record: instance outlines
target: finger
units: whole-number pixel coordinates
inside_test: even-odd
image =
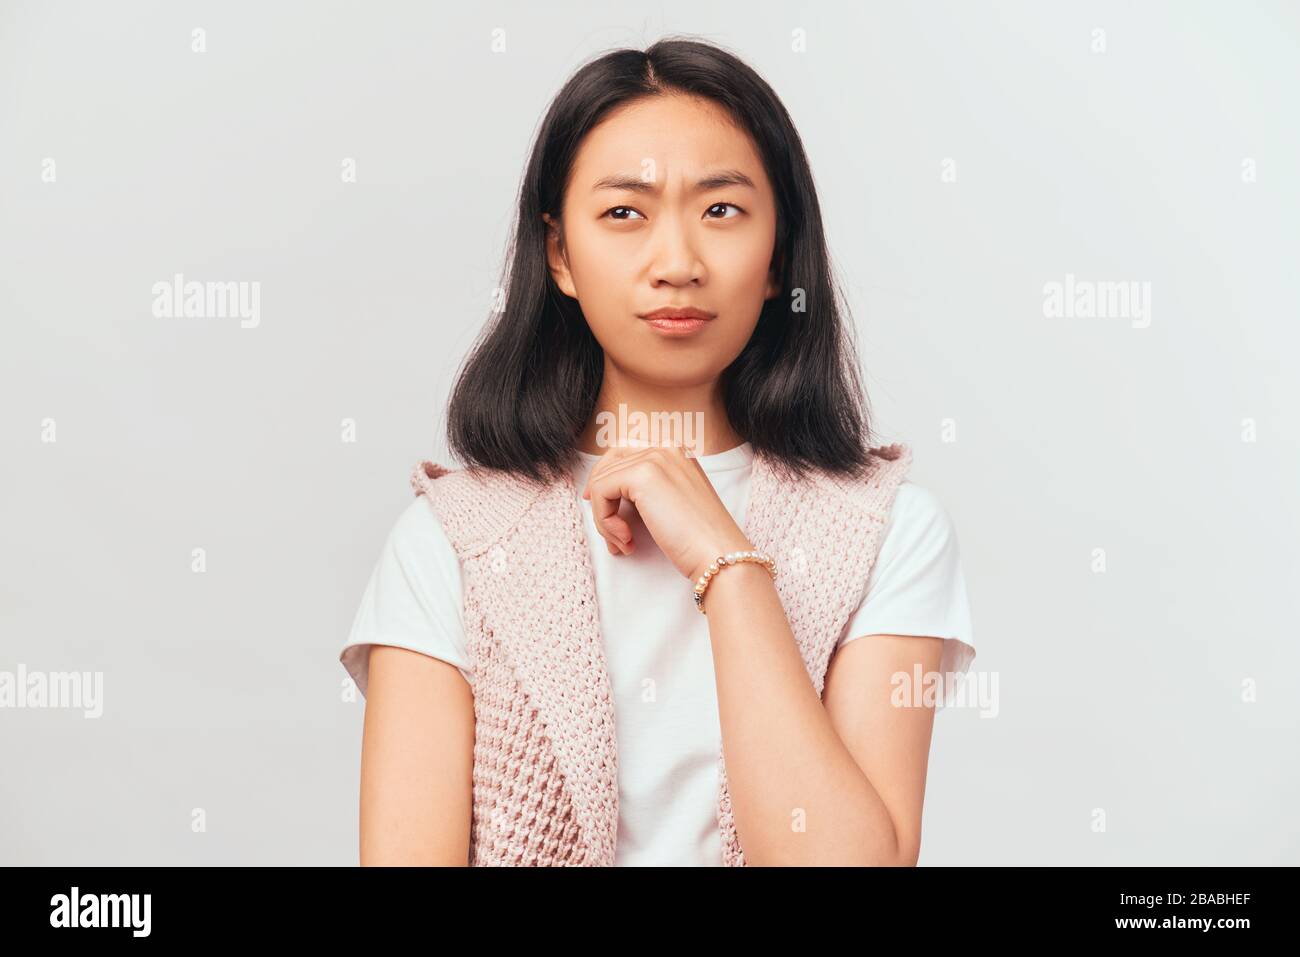
[[[623,553],[630,553],[632,544],[632,531],[629,523],[620,515],[616,513],[605,520],[605,528],[618,543]]]
[[[601,460],[597,462],[589,476],[584,496],[590,498],[591,489],[597,484],[623,473],[660,454],[662,450],[653,446],[635,448],[620,446],[610,449]],[[626,475],[614,479],[619,485],[619,494],[635,504],[634,497],[626,486]]]
[[[598,481],[588,486],[594,523],[599,534],[606,539],[612,554],[626,554],[630,551],[631,529],[628,523],[617,513],[622,501],[622,492],[614,482]]]
[[[598,531],[623,554],[630,554],[634,548],[633,534],[630,524],[618,514],[623,499],[627,499],[635,509],[635,498],[628,482],[628,470],[662,454],[664,449],[651,445],[638,446],[618,446],[610,448],[592,470],[582,496],[592,501],[593,515]]]

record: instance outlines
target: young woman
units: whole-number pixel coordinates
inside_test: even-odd
[[[449,404],[449,444],[465,468],[419,463],[411,480],[417,497],[395,522],[340,657],[367,700],[362,757],[360,852],[362,864],[689,865],[914,865],[918,858],[927,763],[936,701],[900,692],[917,674],[959,674],[975,655],[953,524],[933,494],[906,480],[907,446],[872,447],[852,344],[832,279],[811,171],[791,119],[771,88],[737,57],[708,43],[674,39],[599,57],[577,72],[554,99],[536,139],[521,190],[505,298],[461,372]],[[667,440],[618,428],[632,422],[699,423]]]

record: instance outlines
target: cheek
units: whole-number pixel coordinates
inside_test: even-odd
[[[569,267],[578,298],[589,321],[599,336],[599,326],[615,326],[617,318],[626,314],[632,309],[627,300],[635,286],[634,261],[620,252],[616,243],[602,242],[602,237],[593,231],[582,230],[571,236],[569,251]]]
[[[742,340],[747,340],[767,297],[772,251],[771,243],[757,242],[741,245],[725,251],[725,255],[715,263],[711,281],[728,311],[735,318],[746,317],[744,322],[732,324],[741,326],[735,332]]]
[[[734,294],[756,297],[760,302],[765,293],[773,252],[772,242],[755,239],[755,241],[738,245],[727,251],[727,264],[725,272],[719,277],[734,288],[730,291]]]

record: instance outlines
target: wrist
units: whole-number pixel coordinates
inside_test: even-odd
[[[755,551],[754,547],[745,536],[739,536],[728,539],[724,547],[710,553],[706,553],[700,558],[687,576],[693,584],[712,568],[716,571],[716,564],[719,558],[731,554],[747,551]]]
[[[739,569],[750,566],[774,578],[776,574],[775,559],[763,551],[752,549],[747,549],[725,553],[704,567],[694,584],[693,595],[697,610],[705,612],[706,593],[710,591],[714,580],[719,574],[740,585],[746,574]],[[728,587],[723,585],[724,592]]]

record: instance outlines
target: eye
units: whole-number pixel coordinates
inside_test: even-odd
[[[735,210],[737,215],[744,210],[739,207],[729,203],[715,203],[709,207],[708,213],[710,213],[715,210],[729,207]],[[735,218],[731,216],[709,216],[708,218],[720,219],[723,218]]]
[[[634,214],[637,216],[642,216],[639,212],[630,207],[622,206],[617,206],[606,211],[603,215],[608,216],[613,213]],[[630,221],[630,217],[625,215],[614,215],[611,218],[617,221]]]

